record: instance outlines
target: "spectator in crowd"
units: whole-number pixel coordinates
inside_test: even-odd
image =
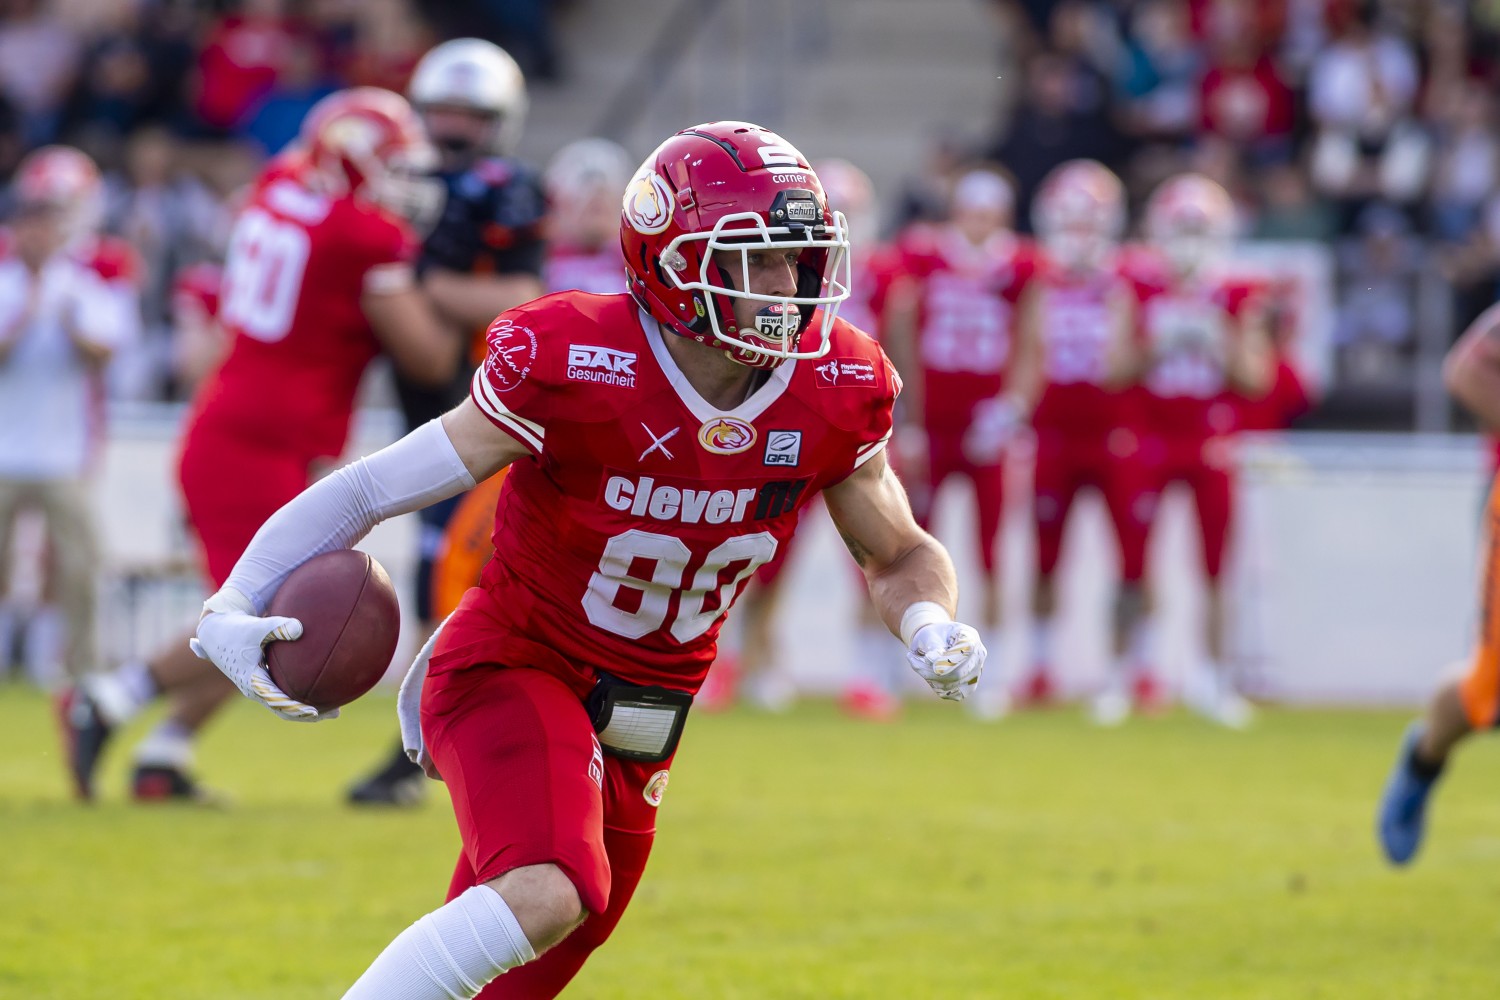
[[[267,156],[273,156],[296,138],[302,121],[310,109],[320,100],[339,88],[325,70],[322,53],[312,38],[304,36],[289,38],[275,83],[250,116],[245,127],[246,136]]]
[[[1256,162],[1285,159],[1289,155],[1294,121],[1294,98],[1290,87],[1251,25],[1242,24],[1238,19],[1222,18],[1215,21],[1216,32],[1209,46],[1209,66],[1200,83],[1201,132],[1233,141]]]
[[[1418,62],[1408,41],[1378,26],[1373,3],[1361,3],[1345,20],[1335,41],[1317,55],[1310,72],[1308,101],[1314,127],[1311,168],[1317,188],[1342,201],[1351,217],[1365,202],[1377,197],[1404,204],[1412,201],[1424,191],[1429,159],[1428,143],[1413,115],[1420,80]]]
[[[0,7],[4,17],[0,22],[0,89],[20,112],[23,136],[28,145],[35,146],[51,141],[57,134],[63,105],[77,69],[79,56],[79,39],[39,0],[6,0]]]
[[[1190,34],[1187,0],[1147,0],[1133,11],[1116,85],[1123,105],[1123,125],[1130,134],[1142,138],[1180,142],[1189,138],[1200,120],[1198,85],[1204,57]]]
[[[287,15],[283,0],[244,0],[239,11],[221,17],[209,30],[199,54],[197,66],[197,96],[194,111],[203,129],[211,136],[233,135],[244,125],[259,103],[272,91],[289,52],[308,35],[305,24]]]
[[[1447,243],[1465,243],[1480,223],[1484,202],[1495,187],[1500,171],[1500,140],[1496,134],[1493,102],[1487,88],[1476,81],[1470,81],[1456,92],[1454,104],[1441,109],[1442,117],[1436,122],[1439,132],[1429,198],[1429,220],[1432,236]]]
[[[168,300],[173,276],[183,266],[218,255],[229,227],[229,210],[199,179],[181,169],[181,144],[170,131],[158,125],[137,130],[126,147],[124,169],[110,174],[106,180],[105,221],[107,229],[122,236],[135,248],[142,262],[142,305],[144,320],[144,341],[140,349],[119,360],[110,374],[113,394],[128,398],[181,397],[181,389],[170,381],[172,347]]]
[[[1415,331],[1414,291],[1421,250],[1411,236],[1408,220],[1398,207],[1374,201],[1363,209],[1357,221],[1357,235],[1339,247],[1341,282],[1335,334],[1341,377],[1351,382],[1378,383],[1391,380],[1402,355],[1412,349]]]

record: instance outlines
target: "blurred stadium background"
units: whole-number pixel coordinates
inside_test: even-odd
[[[112,363],[96,501],[104,549],[103,653],[108,663],[143,654],[178,629],[203,598],[170,466],[191,382],[172,289],[183,267],[221,260],[235,193],[290,138],[310,104],[341,85],[374,84],[401,90],[419,55],[440,39],[476,34],[504,44],[527,72],[532,109],[518,155],[537,166],[579,136],[605,135],[641,157],[666,133],[708,118],[755,120],[787,136],[814,160],[836,156],[858,163],[874,180],[886,239],[914,220],[935,218],[963,164],[992,159],[1018,179],[1020,226],[1040,177],[1064,159],[1094,156],[1118,171],[1136,208],[1159,179],[1188,168],[1218,179],[1236,199],[1246,265],[1274,279],[1293,306],[1287,345],[1314,403],[1292,428],[1244,440],[1242,506],[1233,567],[1235,664],[1248,692],[1266,701],[1336,707],[1413,705],[1470,640],[1476,527],[1494,452],[1447,399],[1439,373],[1445,349],[1500,289],[1500,7],[1493,3],[1326,0],[288,0],[7,0],[0,4],[0,178],[30,149],[59,140],[87,150],[107,173],[106,229],[132,241],[146,263],[143,336]],[[23,520],[0,614],[0,667],[18,680],[0,695],[16,719],[0,771],[0,835],[35,851],[70,828],[59,767],[40,751],[42,701],[24,687],[57,683],[60,635],[46,604],[45,558],[37,524]],[[1277,948],[1278,901],[1260,911],[1263,878],[1294,898],[1306,870],[1280,868],[1283,829],[1251,849],[1273,857],[1216,900],[1260,915],[1239,950],[1181,949],[1115,993],[1104,971],[1069,988],[1008,996],[1294,996],[1461,996],[1477,958],[1456,955],[1448,991],[1371,972],[1307,993],[1320,958],[1291,951],[1284,990],[1266,967],[1175,993],[1170,974],[1209,956]],[[836,691],[851,653],[857,597],[843,550],[826,519],[809,519],[778,630],[819,636],[783,649],[785,665],[808,691]],[[1104,671],[1114,559],[1102,510],[1088,508],[1065,554],[1064,635],[1057,659],[1068,689],[1086,691]],[[1327,862],[1346,888],[1371,873],[1338,868],[1340,854],[1360,839],[1394,722],[1317,715],[1304,727],[1277,715],[1264,728],[1282,746],[1257,788],[1275,790],[1274,772],[1338,744],[1306,730],[1346,733],[1368,779],[1311,854],[1310,868]],[[1192,657],[1200,588],[1186,498],[1173,496],[1152,547],[1165,624],[1162,667],[1170,677]],[[1004,528],[1007,622],[1024,623],[1032,544],[1022,482]],[[684,996],[883,996],[888,977],[741,992],[706,972]],[[211,739],[204,763],[254,787],[238,755],[276,737],[238,713]],[[400,432],[382,370],[369,383],[352,453],[368,452]],[[941,499],[940,523],[972,596],[979,562],[965,544],[969,497],[957,490]],[[365,544],[407,588],[415,554],[415,527],[398,519]],[[1084,727],[1073,719],[1022,720],[1014,751],[1046,757]],[[1202,750],[1201,732],[1157,729],[1146,767],[1159,778]],[[768,725],[799,749],[836,741],[837,720],[814,709]],[[87,975],[49,993],[35,969],[8,980],[0,957],[0,996],[101,996]],[[1458,860],[1494,857],[1493,809],[1454,819],[1468,847]],[[700,721],[720,763],[754,743],[738,713],[731,723]],[[196,992],[157,981],[125,996],[316,996],[304,988]],[[1419,903],[1438,916],[1466,886],[1457,865],[1441,867]],[[1084,763],[1075,774],[1024,788],[1032,800],[1094,794]],[[1322,917],[1322,928],[1393,903],[1366,885]],[[279,751],[270,758],[308,779],[330,802],[340,775]],[[1084,878],[1150,881],[1150,864],[1089,860]],[[0,879],[0,912],[9,889],[79,875],[38,864]],[[1008,754],[969,732],[950,748],[1003,769]],[[977,971],[946,980],[931,996],[994,996]],[[1005,629],[996,653],[1012,675],[1026,658],[1024,628]],[[93,865],[107,865],[108,813],[88,821]],[[712,767],[701,763],[673,794],[714,796]],[[637,996],[623,985],[650,963],[623,963],[597,996]],[[603,954],[664,949],[640,930]],[[1212,844],[1202,877],[1223,890],[1212,852],[1241,849],[1233,840]],[[658,908],[692,929],[671,882]],[[949,739],[927,713],[912,721],[922,740]],[[757,835],[772,839],[805,820],[793,812]],[[330,809],[313,813],[341,837],[352,827]],[[963,815],[940,822],[942,836],[969,837]],[[1051,817],[1057,828],[1102,821],[1085,813]],[[1197,909],[1154,919],[1185,932]],[[226,837],[224,851],[255,851],[255,840]],[[1330,783],[1360,780],[1356,767],[1323,775]],[[388,843],[420,833],[410,825],[383,831]],[[1374,933],[1389,944],[1402,929],[1395,919]],[[1149,839],[1164,832],[1145,818],[1135,832]],[[876,949],[916,929],[890,927]],[[1050,954],[1038,967],[1062,969],[1068,958]],[[412,902],[376,916],[422,912]],[[1193,789],[1219,787],[1196,770]],[[662,849],[693,853],[683,837]]]

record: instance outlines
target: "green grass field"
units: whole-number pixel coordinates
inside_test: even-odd
[[[1396,714],[1269,713],[1253,735],[1226,734],[1175,714],[1102,733],[1067,711],[1027,715],[987,728],[948,705],[923,704],[898,726],[853,723],[816,704],[779,719],[740,713],[692,721],[663,808],[657,851],[629,916],[568,994],[595,998],[975,998],[1491,998],[1495,993],[1500,894],[1500,742],[1473,746],[1448,777],[1426,854],[1412,871],[1392,873],[1376,857],[1370,814],[1403,721]],[[0,688],[0,998],[131,999],[336,998],[395,932],[440,902],[458,841],[442,792],[414,813],[352,812],[339,802],[344,783],[384,750],[393,734],[390,698],[370,697],[330,725],[289,726],[239,703],[202,746],[201,770],[237,799],[233,809],[135,808],[123,803],[124,753],[112,758],[102,805],[82,809],[66,799],[48,705],[35,693]]]

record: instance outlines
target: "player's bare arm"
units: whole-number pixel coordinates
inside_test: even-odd
[[[442,386],[451,379],[461,359],[463,340],[456,329],[439,314],[425,292],[411,280],[405,280],[388,289],[383,287],[367,287],[361,297],[361,308],[385,351],[401,374],[412,381],[429,386]]]
[[[908,646],[908,663],[943,699],[963,700],[977,685],[987,654],[975,629],[951,620],[957,605],[957,583],[951,559],[941,545],[915,523],[904,490],[880,452],[836,486],[823,491],[827,507],[850,552],[865,575],[873,603],[884,624]]]
[[[1108,302],[1110,322],[1109,341],[1106,357],[1105,387],[1116,390],[1125,388],[1142,378],[1149,363],[1149,358],[1135,334],[1138,306],[1135,295],[1124,288],[1117,288],[1110,294]]]
[[[1270,390],[1275,374],[1275,362],[1269,329],[1270,315],[1261,303],[1246,305],[1239,323],[1238,336],[1232,339],[1225,371],[1226,380],[1231,387],[1251,399],[1261,399]]]
[[[1500,432],[1500,303],[1489,308],[1474,321],[1450,350],[1445,359],[1443,370],[1445,384],[1451,394],[1468,409],[1485,429]]]
[[[914,521],[904,489],[882,454],[878,454],[837,485],[824,491],[828,509],[849,551],[866,576],[876,610],[893,633],[899,634],[900,618],[910,605],[919,601],[935,602],[952,614],[957,607],[957,584],[952,562],[943,547]]]
[[[917,281],[908,274],[893,280],[888,291],[882,318],[881,341],[892,363],[903,380],[903,398],[900,413],[903,426],[920,427],[923,404],[923,389],[918,362],[917,334],[920,306],[920,289]]]
[[[424,275],[423,285],[435,306],[448,321],[464,329],[485,328],[497,315],[540,296],[544,290],[538,276],[527,273],[495,274],[473,274],[435,268]]]

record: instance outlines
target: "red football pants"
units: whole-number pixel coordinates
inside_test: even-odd
[[[1138,437],[1128,428],[1116,427],[1106,435],[1077,435],[1046,427],[1036,429],[1036,452],[1034,482],[1034,513],[1037,543],[1037,566],[1039,574],[1049,577],[1056,571],[1068,514],[1079,489],[1091,485],[1102,493],[1117,538],[1121,559],[1121,576],[1126,582],[1137,583],[1144,579],[1146,542],[1155,501],[1148,470],[1142,465]]]

